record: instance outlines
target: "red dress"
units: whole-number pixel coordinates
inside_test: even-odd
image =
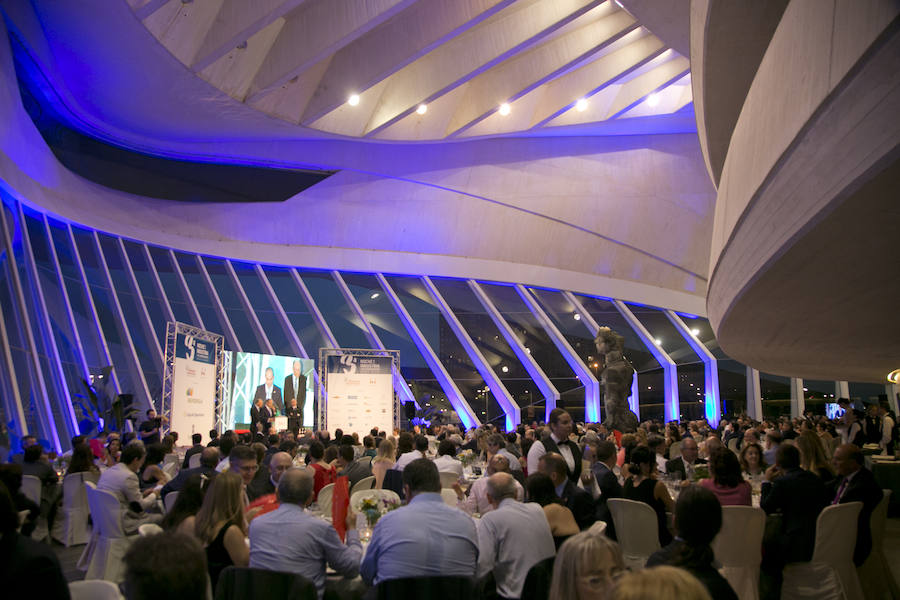
[[[316,500],[319,492],[323,487],[336,481],[336,472],[333,467],[324,465],[317,463],[310,463],[310,468],[314,469],[314,486],[313,501]]]

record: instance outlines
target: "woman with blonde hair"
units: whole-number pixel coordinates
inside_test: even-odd
[[[372,473],[375,478],[375,489],[382,489],[385,473],[395,465],[395,446],[392,439],[383,439],[376,449],[376,455],[371,462],[371,469]]]
[[[586,531],[571,537],[563,543],[558,552],[554,564],[552,581],[549,594],[549,600],[602,600],[609,597],[608,593],[615,581],[625,570],[624,561],[618,545],[604,535]]]
[[[657,566],[639,571],[627,573],[620,578],[613,589],[610,596],[611,600],[645,600],[649,598],[670,598],[682,600],[712,600],[711,596],[701,582],[695,577],[683,569],[667,566]]]
[[[795,443],[800,452],[801,458],[800,465],[802,469],[809,471],[819,476],[822,481],[827,484],[835,479],[836,474],[833,467],[827,456],[822,440],[817,434],[810,430],[805,430],[795,439]]]
[[[212,482],[195,519],[194,534],[206,550],[209,573],[213,589],[215,589],[219,574],[226,567],[231,565],[245,567],[249,564],[249,550],[246,540],[248,529],[244,514],[244,496],[241,477],[235,472],[227,471],[217,475]]]

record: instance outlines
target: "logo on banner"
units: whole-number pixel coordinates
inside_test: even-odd
[[[354,357],[350,355],[344,355],[340,357],[341,372],[347,374],[355,374],[357,371],[357,365]]]
[[[187,360],[193,360],[195,353],[195,339],[193,335],[185,335],[186,355]]]

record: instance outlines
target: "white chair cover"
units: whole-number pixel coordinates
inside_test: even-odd
[[[371,465],[371,462],[373,457],[369,456],[365,456],[358,459],[357,459],[360,464],[367,464]]]
[[[188,463],[188,467],[192,469],[196,468],[200,466],[201,457],[201,453],[195,453],[189,458]]]
[[[655,511],[647,503],[618,498],[610,498],[607,503],[613,519],[618,540],[627,567],[633,570],[642,569],[650,555],[660,548],[657,516]]]
[[[121,600],[122,597],[116,584],[105,580],[86,580],[82,581],[73,581],[68,584],[71,600]]]
[[[179,464],[177,455],[170,454],[165,456],[162,468],[163,472],[165,473],[169,480],[173,479],[177,475],[179,468],[180,462]]]
[[[85,481],[96,483],[96,475],[84,472],[68,474],[63,481],[63,491],[62,506],[55,524],[53,537],[66,547],[88,543],[91,536],[91,527],[89,523],[90,512],[85,491]]]
[[[21,528],[27,519],[30,512],[29,510],[18,511],[18,523],[17,532],[21,530]]]
[[[857,569],[859,579],[862,586],[865,598],[900,598],[900,592],[884,553],[883,546],[888,507],[892,490],[884,488],[883,492],[884,496],[871,515],[870,522],[873,544],[871,553],[862,566]]]
[[[716,559],[722,566],[720,572],[728,581],[732,588],[741,600],[757,600],[759,596],[758,585],[761,556],[761,549],[765,527],[766,515],[760,508],[744,506],[725,506],[722,510],[722,527],[712,544]]]
[[[124,575],[124,567],[122,559],[136,536],[125,537],[122,522],[122,509],[118,500],[113,494],[96,488],[92,482],[85,482],[87,498],[94,527],[92,538],[79,561],[79,566],[86,562],[87,566],[86,579],[103,579],[111,581],[120,581]]]
[[[143,537],[160,534],[164,531],[161,526],[154,523],[146,523],[138,526],[138,532],[139,536]]]
[[[452,488],[454,484],[458,482],[459,476],[457,473],[448,471],[442,471],[439,473],[441,481],[442,488]]]
[[[356,507],[365,498],[392,498],[399,506],[400,500],[399,496],[395,491],[384,489],[369,489],[353,492],[350,497],[350,507]]]
[[[34,502],[40,506],[41,502],[41,481],[38,477],[29,475],[23,475],[21,489],[22,493],[30,500]]]
[[[177,490],[167,493],[163,501],[164,507],[166,513],[170,512],[176,501],[179,493]]]
[[[669,458],[670,460],[681,456],[681,441],[676,441],[671,444],[669,448]]]
[[[857,531],[858,516],[862,508],[860,501],[826,507],[817,519],[815,547],[811,563],[795,563],[787,565],[784,570],[784,582],[782,588],[782,599],[802,599],[821,600],[833,597],[849,600],[862,600],[863,596],[859,580],[852,560]]]
[[[375,483],[375,476],[370,476],[359,480],[352,488],[350,492],[351,495],[357,491],[368,490],[373,488]]]
[[[739,441],[737,437],[732,437],[728,442],[727,447],[731,450],[737,454],[738,452],[739,454],[738,441]]]
[[[451,506],[456,507],[458,503],[458,498],[456,493],[453,489],[447,488],[441,488],[441,494],[442,498],[447,505]]]
[[[334,488],[334,484],[329,484],[321,488],[317,497],[317,503],[322,514],[326,516],[330,516],[332,511],[332,500]]]

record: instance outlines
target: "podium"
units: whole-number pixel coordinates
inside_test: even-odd
[[[273,423],[273,427],[274,431],[279,432],[283,431],[288,429],[288,418],[285,416],[275,416]]]

